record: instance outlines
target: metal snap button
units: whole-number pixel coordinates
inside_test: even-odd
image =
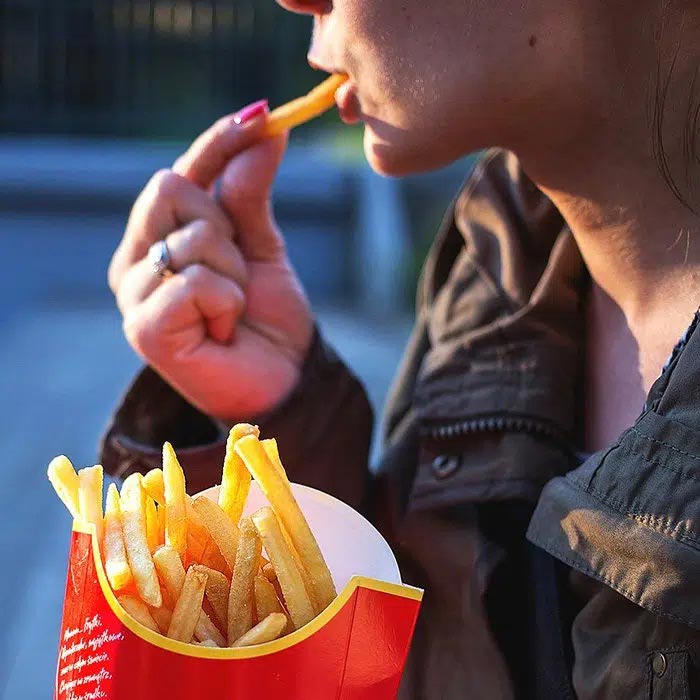
[[[662,677],[665,673],[667,669],[668,664],[666,656],[663,653],[655,652],[652,658],[652,667],[654,674],[658,677]]]
[[[457,455],[440,455],[433,460],[432,467],[432,472],[437,479],[444,479],[453,475],[459,468],[461,466],[462,460],[461,456]]]

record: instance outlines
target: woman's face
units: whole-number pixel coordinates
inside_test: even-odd
[[[569,137],[589,120],[596,103],[604,99],[603,84],[619,54],[624,56],[626,37],[615,36],[616,13],[622,26],[631,26],[628,3],[615,3],[616,10],[600,0],[375,0],[277,0],[287,9],[314,15],[314,32],[309,58],[319,69],[349,74],[350,82],[337,95],[341,114],[348,121],[361,120],[365,125],[365,151],[371,165],[379,172],[396,175],[439,167],[482,147],[497,145],[517,150],[527,139]],[[637,13],[647,0],[636,0]],[[627,16],[620,10],[627,4]]]

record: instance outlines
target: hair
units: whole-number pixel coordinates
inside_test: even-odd
[[[681,49],[681,41],[676,41],[674,52],[669,66],[664,75],[663,60],[659,59],[655,80],[654,98],[652,102],[650,118],[652,131],[652,145],[654,156],[664,179],[678,201],[693,213],[700,217],[700,210],[694,201],[697,185],[694,179],[694,170],[700,163],[700,63],[696,66],[690,86],[688,100],[688,112],[682,135],[683,177],[673,170],[665,142],[664,126],[666,109],[669,97],[669,92]],[[663,33],[663,20],[669,5],[665,5],[660,35]]]

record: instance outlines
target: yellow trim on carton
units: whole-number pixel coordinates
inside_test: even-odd
[[[93,557],[100,587],[110,607],[119,620],[133,633],[148,642],[167,651],[197,658],[216,659],[242,659],[259,657],[279,652],[307,639],[327,624],[348,602],[357,588],[364,588],[421,602],[424,590],[409,586],[386,582],[363,576],[353,576],[331,604],[313,620],[300,629],[278,640],[245,648],[218,648],[202,647],[173,640],[151,630],[142,625],[126,613],[120,605],[107,579],[104,569],[94,524],[74,519],[73,531],[91,535]]]

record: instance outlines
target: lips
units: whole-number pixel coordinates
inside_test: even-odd
[[[352,80],[349,80],[336,91],[335,97],[340,116],[343,122],[350,125],[358,123],[361,119],[362,115],[356,87]]]

